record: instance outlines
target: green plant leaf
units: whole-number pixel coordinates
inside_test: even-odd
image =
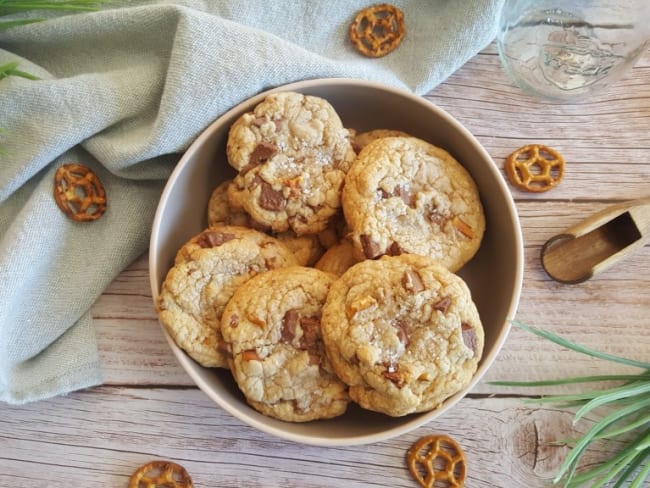
[[[607,404],[632,397],[641,397],[646,393],[650,392],[650,382],[642,383],[639,383],[624,385],[618,388],[614,388],[595,397],[576,412],[574,419],[574,424],[588,412],[594,409]]]
[[[583,436],[576,445],[569,453],[562,464],[556,477],[553,483],[558,483],[565,475],[569,481],[573,477],[579,461],[587,447],[590,444],[597,434],[601,433],[604,429],[627,416],[637,412],[642,409],[650,408],[650,397],[644,401],[638,402],[619,409],[607,415],[599,421],[594,424]]]
[[[38,77],[17,69],[19,62],[17,61],[13,61],[0,66],[0,80],[1,80],[9,76],[15,76],[22,77],[27,79],[36,80],[38,79]]]
[[[489,381],[488,384],[499,386],[526,387],[555,386],[593,382],[622,381],[627,381],[650,380],[650,372],[646,372],[638,375],[601,375],[572,377],[568,377],[552,380],[528,381]]]
[[[30,19],[24,19],[6,20],[0,21],[0,30],[6,29],[11,27],[33,23],[39,22],[45,19],[41,18],[32,18]]]

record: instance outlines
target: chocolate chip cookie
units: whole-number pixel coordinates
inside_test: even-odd
[[[336,377],[325,352],[321,337],[321,311],[328,292],[336,277],[313,268],[301,267],[290,267],[270,271],[258,275],[241,286],[226,306],[222,319],[222,334],[232,352],[231,372],[250,405],[262,413],[286,421],[300,422],[335,417],[344,413],[348,403],[347,386]]]
[[[247,213],[240,207],[236,207],[229,202],[228,195],[228,187],[232,184],[232,180],[228,179],[219,184],[212,192],[207,207],[207,217],[209,226],[218,225],[233,225],[253,228],[264,231],[264,226],[257,225]]]
[[[350,398],[365,408],[396,417],[434,409],[450,396],[466,387],[472,379],[483,351],[484,333],[478,313],[467,286],[463,280],[430,257],[407,254],[396,256],[384,256],[377,260],[366,260],[352,266],[332,285],[323,309],[322,322],[323,340],[336,374],[349,386]]]
[[[294,254],[276,239],[256,230],[233,226],[214,226],[203,231],[188,241],[177,254],[174,266],[170,269],[162,285],[157,304],[157,311],[159,319],[176,343],[201,365],[208,367],[228,367],[229,352],[221,336],[220,323],[224,307],[238,287],[260,272],[297,264]]]
[[[467,170],[446,151],[415,137],[384,137],[371,142],[361,151],[347,174],[342,194],[343,209],[353,243],[359,259],[411,253],[434,257],[439,260],[452,271],[458,270],[478,251],[485,228],[485,219],[477,187]]]
[[[254,221],[242,208],[234,206],[228,199],[228,187],[232,185],[232,180],[226,180],[217,186],[213,191],[208,203],[207,215],[209,225],[235,225],[248,227],[258,230],[267,232],[280,241],[295,254],[299,265],[311,266],[321,257],[324,251],[318,235],[314,234],[299,236],[291,230],[273,234],[264,226]]]
[[[351,135],[351,141],[354,149],[357,154],[366,146],[371,142],[384,137],[410,137],[410,134],[398,130],[388,129],[374,129],[366,132],[355,133]]]
[[[353,246],[350,240],[346,239],[342,239],[340,242],[327,249],[317,262],[314,265],[315,268],[334,274],[338,276],[342,275],[345,271],[358,262],[355,256]]]
[[[338,115],[329,102],[321,98],[293,92],[283,92],[269,95],[250,112],[243,115],[234,123],[229,132],[227,144],[227,157],[229,162],[238,172],[227,194],[232,204],[245,210],[257,222],[271,228],[273,232],[282,232],[291,229],[299,235],[318,233],[326,227],[329,219],[340,207],[340,193],[346,173],[355,155],[350,142],[348,130],[344,128]]]

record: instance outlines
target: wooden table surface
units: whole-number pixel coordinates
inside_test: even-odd
[[[0,487],[127,487],[129,476],[138,465],[159,458],[177,461],[189,470],[197,487],[416,487],[405,465],[405,452],[418,437],[443,432],[455,438],[465,450],[468,461],[468,488],[546,487],[569,449],[563,440],[585,431],[593,417],[572,426],[572,412],[525,401],[543,391],[489,386],[489,380],[526,380],[627,371],[624,367],[575,354],[514,327],[488,375],[454,409],[433,422],[389,441],[355,447],[323,448],[294,444],[257,431],[218,408],[194,385],[170,351],[156,318],[149,288],[147,258],[145,254],[117,277],[93,307],[104,385],[34,404],[0,407]],[[578,285],[562,285],[549,279],[539,264],[540,246],[552,236],[607,205],[650,195],[650,51],[623,80],[584,102],[573,104],[546,104],[523,93],[506,78],[492,44],[425,97],[451,113],[477,137],[500,168],[509,152],[527,143],[545,143],[561,151],[568,163],[563,183],[546,194],[513,193],[522,224],[525,246],[525,275],[517,319],[534,326],[543,327],[592,348],[647,361],[650,357],[650,244],[597,278]],[[607,443],[589,452],[588,462],[597,462],[617,447]]]

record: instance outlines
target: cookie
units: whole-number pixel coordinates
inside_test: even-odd
[[[207,367],[228,367],[229,352],[221,336],[220,323],[224,307],[236,289],[258,273],[280,267],[296,265],[296,260],[292,252],[276,239],[256,230],[233,226],[214,226],[203,231],[188,241],[177,253],[174,266],[170,269],[162,285],[157,302],[157,312],[161,322],[179,347],[200,364]]]
[[[349,401],[346,385],[335,376],[325,352],[321,337],[320,319],[322,307],[335,276],[308,267],[290,267],[259,274],[239,288],[225,308],[222,320],[222,333],[232,352],[231,372],[250,405],[263,414],[287,421],[300,422],[335,417],[344,413]]]
[[[255,228],[258,230],[265,230],[265,228],[256,224],[246,212],[240,207],[236,207],[229,202],[228,195],[228,187],[232,184],[232,180],[228,179],[215,187],[211,194],[207,208],[207,214],[208,226],[221,225],[234,225]]]
[[[358,259],[355,257],[353,245],[348,239],[343,239],[338,243],[326,250],[320,258],[314,265],[315,268],[340,276],[352,266],[358,262]]]
[[[351,137],[351,141],[354,149],[357,154],[366,146],[371,142],[384,137],[410,137],[409,134],[402,131],[389,129],[376,129],[359,133],[354,133]]]
[[[342,195],[343,209],[358,259],[405,253],[419,254],[436,258],[452,271],[456,271],[472,258],[479,248],[485,228],[485,219],[477,187],[468,171],[445,150],[414,137],[385,137],[373,141],[362,150],[347,174]]]
[[[340,193],[346,173],[355,156],[349,138],[349,131],[344,128],[338,115],[329,102],[321,98],[293,92],[283,92],[269,95],[249,113],[244,114],[234,123],[229,132],[227,144],[227,161],[238,171],[228,192],[228,198],[234,206],[243,208],[255,221],[270,228],[274,233],[292,230],[298,235],[318,233],[326,227],[329,219],[340,207]]]
[[[313,266],[321,257],[325,250],[321,243],[317,234],[310,234],[299,236],[292,231],[287,231],[273,235],[282,243],[293,252],[299,265],[304,266]]]
[[[324,249],[328,249],[337,244],[346,236],[349,231],[342,210],[341,210],[331,217],[326,228],[322,231],[318,233],[318,239]]]
[[[384,256],[377,260],[365,260],[351,267],[332,285],[323,309],[322,322],[323,340],[336,374],[348,385],[351,399],[364,408],[394,416],[399,416],[435,409],[447,398],[465,388],[471,381],[483,351],[484,333],[478,313],[467,286],[463,280],[430,257],[408,254],[397,256]]]
[[[268,230],[256,222],[241,208],[237,208],[230,203],[227,197],[228,187],[232,184],[232,180],[227,180],[216,187],[211,194],[208,205],[208,222],[210,226],[223,224],[249,227],[262,231]],[[294,232],[290,230],[273,235],[295,254],[298,265],[311,266],[320,258],[324,251],[317,234],[299,236]]]

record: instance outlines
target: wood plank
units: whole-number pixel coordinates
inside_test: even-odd
[[[414,487],[405,463],[406,451],[419,437],[433,433],[445,433],[455,438],[466,452],[468,463],[468,486],[475,488],[501,487],[506,479],[510,486],[542,487],[547,485],[568,450],[566,444],[553,445],[558,441],[583,432],[590,422],[581,422],[574,431],[569,413],[549,408],[534,410],[519,399],[485,398],[465,399],[442,419],[395,439],[366,446],[327,448],[300,445],[264,434],[240,422],[214,405],[197,389],[150,389],[99,387],[35,404],[5,407],[0,425],[0,486],[7,488],[83,486],[87,487],[126,486],[128,478],[136,467],[153,459],[168,459],[181,463],[189,470],[196,486],[245,487]],[[599,461],[608,451],[602,446],[590,452],[587,462]]]

